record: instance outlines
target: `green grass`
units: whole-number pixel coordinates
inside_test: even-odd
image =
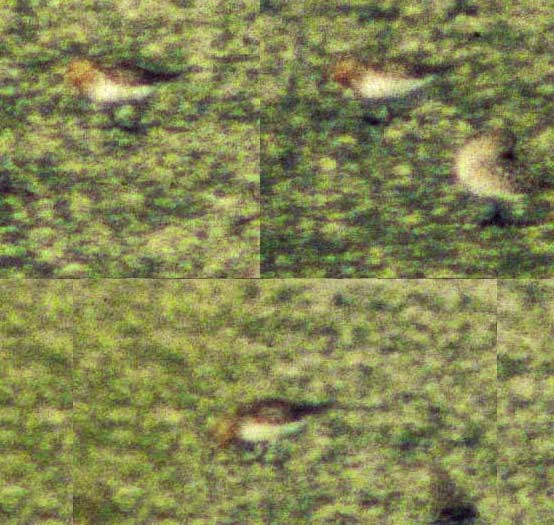
[[[84,523],[326,523],[425,523],[433,514],[433,497],[429,489],[432,462],[437,458],[480,506],[485,518],[494,515],[495,447],[495,283],[461,282],[423,285],[406,282],[233,282],[156,283],[136,282],[87,283],[78,286],[76,351],[77,373],[76,409],[77,457],[82,469],[75,473],[76,515]],[[242,401],[271,395],[303,400],[333,397],[352,407],[367,406],[376,410],[338,410],[311,420],[303,434],[271,448],[266,455],[233,449],[217,450],[207,431],[217,415]]]
[[[475,505],[480,515],[476,525],[551,523],[550,420],[554,287],[553,281],[501,281],[487,280],[224,280],[170,281],[138,280],[26,281],[0,281],[0,521],[8,525],[57,525],[73,523],[80,525],[281,524],[429,524],[448,499],[446,485],[455,483],[457,498]],[[277,396],[296,401],[338,400],[339,407],[308,418],[302,431],[265,449],[217,448],[209,431],[219,417],[245,401]]]
[[[73,450],[72,419],[73,415],[72,374],[73,349],[72,344],[72,286],[69,282],[35,281],[0,281],[0,522],[5,525],[59,525],[71,523],[72,509],[72,474]]]
[[[0,277],[256,277],[259,272],[259,151],[257,74],[258,60],[256,14],[259,3],[249,0],[230,3],[222,1],[156,0],[140,2],[8,0],[0,5],[0,131]],[[161,86],[149,104],[141,108],[124,107],[114,113],[99,110],[78,96],[64,83],[63,75],[68,62],[74,57],[90,57],[108,65],[127,61],[155,71],[182,72],[180,78]]]
[[[512,481],[501,488],[501,517],[508,521],[517,515],[522,523],[533,523],[547,512],[546,488],[525,471],[533,457],[547,458],[546,427],[532,420],[533,438],[529,454],[518,454],[520,426],[505,415],[504,392],[514,388],[514,396],[526,396],[521,418],[535,419],[546,410],[546,390],[528,385],[536,376],[518,376],[497,384],[496,324],[497,290],[494,280],[396,281],[363,280],[217,281],[88,280],[68,282],[33,281],[1,283],[0,347],[2,358],[2,438],[5,442],[0,471],[0,514],[8,525],[69,523],[71,492],[78,525],[127,525],[332,523],[429,524],[444,502],[437,487],[437,468],[446,471],[460,494],[478,508],[480,525],[497,523],[497,455],[501,449],[501,479]],[[307,402],[336,398],[341,407],[309,418],[303,431],[264,450],[218,449],[208,432],[218,417],[242,402],[272,396]],[[500,283],[501,378],[523,371],[521,339],[534,351],[534,364],[524,370],[544,370],[550,354],[543,326],[551,305],[551,285]],[[519,322],[503,330],[509,310]],[[497,407],[500,412],[500,442],[497,438]],[[504,342],[512,340],[514,352]]]
[[[536,523],[553,523],[554,508],[551,492],[554,481],[554,475],[551,468],[553,447],[552,442],[552,401],[554,394],[554,359],[552,352],[554,337],[554,281],[506,281],[501,283],[499,291],[500,304],[499,325],[499,406],[498,410],[499,430],[499,477],[500,525]]]
[[[554,39],[548,28],[554,14],[554,5],[546,0],[414,2],[410,1],[288,2],[269,0],[262,4],[264,35],[261,58],[263,89],[261,176],[264,215],[262,227],[262,276],[270,277],[552,277],[553,176],[552,127],[553,100],[549,62]],[[471,196],[453,183],[453,162],[456,151],[472,135],[496,128],[512,130],[517,137],[515,175],[518,186],[526,193],[523,206],[512,214],[529,223],[502,228],[479,226],[490,213],[490,202]],[[342,91],[328,79],[327,69],[339,55],[370,59],[386,67],[437,73],[437,79],[419,99],[374,108]],[[369,119],[392,111],[392,119],[381,125],[371,125]]]

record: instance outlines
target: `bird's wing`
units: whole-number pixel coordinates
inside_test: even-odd
[[[155,71],[143,68],[133,63],[126,61],[117,64],[117,66],[109,70],[109,74],[117,80],[130,85],[138,85],[172,81],[178,77],[183,73],[179,72]]]
[[[247,416],[271,423],[275,423],[279,424],[293,419],[292,406],[288,401],[276,399],[267,399],[249,403],[239,409],[239,414]]]

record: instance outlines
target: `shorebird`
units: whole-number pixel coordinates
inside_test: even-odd
[[[422,88],[435,79],[434,75],[418,78],[386,72],[378,68],[366,65],[355,59],[349,58],[338,61],[331,69],[331,78],[343,87],[352,89],[355,94],[364,99],[375,101],[384,101],[390,99],[401,98]]]
[[[513,181],[513,149],[515,145],[515,137],[512,133],[496,131],[477,136],[469,140],[456,154],[454,168],[457,183],[468,192],[478,197],[490,201],[492,205],[492,212],[488,218],[481,222],[482,226],[496,225],[497,226],[504,226],[514,221],[509,217],[514,204],[522,201],[524,194],[517,189]],[[525,224],[519,220],[518,223]]]
[[[481,135],[470,140],[457,152],[455,162],[455,169],[457,180],[467,191],[479,197],[500,198],[513,197],[519,195],[512,182],[507,169],[508,161],[513,159],[512,151],[515,144],[515,138],[511,133],[493,132],[493,133]]]
[[[81,95],[86,97],[91,101],[101,106],[116,105],[142,101],[154,94],[155,88],[153,84],[171,80],[177,77],[181,73],[157,73],[126,64],[113,68],[104,67],[97,63],[87,59],[75,59],[69,63],[66,71],[65,78]]]
[[[223,417],[214,429],[215,436],[220,446],[225,447],[233,444],[247,444],[254,445],[258,443],[270,443],[294,434],[301,430],[305,425],[304,417],[323,412],[334,406],[334,402],[329,401],[318,403],[298,403],[276,398],[270,398],[244,404],[228,415]]]

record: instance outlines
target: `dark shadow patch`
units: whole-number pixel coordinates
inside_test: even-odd
[[[444,507],[440,509],[438,519],[432,522],[432,525],[469,525],[475,522],[475,521],[479,515],[475,506],[471,504],[459,504]]]
[[[435,518],[430,525],[472,525],[479,516],[479,512],[474,504],[468,500],[467,494],[457,486],[446,470],[436,464],[433,469],[434,474],[431,486],[432,496],[434,500],[434,505],[436,509]]]

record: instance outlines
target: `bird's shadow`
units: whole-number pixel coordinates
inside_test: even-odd
[[[469,525],[474,524],[479,515],[476,508],[473,504],[460,503],[447,506],[444,507],[439,510],[438,517],[430,525]]]
[[[271,466],[277,468],[283,468],[290,457],[290,450],[286,447],[278,441],[273,443],[257,443],[255,444],[242,442],[234,444],[236,452],[239,452],[239,457],[241,464],[248,465],[252,465],[256,464],[264,466]]]
[[[469,500],[468,496],[464,490],[458,487],[447,471],[439,466],[435,466],[432,483],[432,496],[434,500],[435,516],[430,525],[470,525],[474,524],[479,516],[478,508]]]

